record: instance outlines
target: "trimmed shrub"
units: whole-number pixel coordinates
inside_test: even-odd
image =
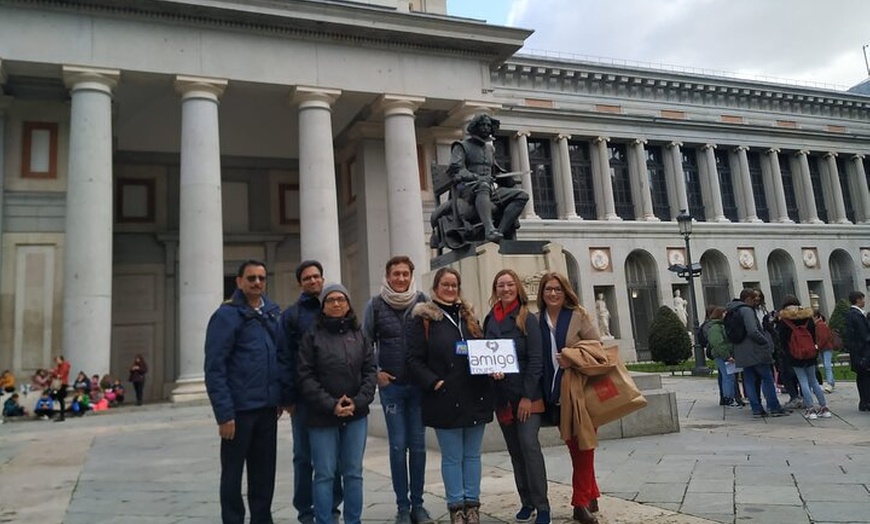
[[[671,366],[679,364],[692,356],[692,347],[691,340],[685,326],[673,310],[666,306],[661,306],[650,326],[649,346],[653,360]]]
[[[842,298],[836,305],[828,320],[828,324],[832,330],[836,331],[842,335],[845,329],[845,316],[848,311],[850,306],[848,301]]]

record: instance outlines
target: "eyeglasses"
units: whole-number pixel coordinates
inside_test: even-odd
[[[459,288],[458,284],[448,283],[439,283],[439,287],[446,289],[457,289]]]
[[[302,278],[301,281],[304,282],[318,280],[322,279],[322,276],[318,274],[313,274],[315,275],[309,275]]]
[[[325,305],[326,304],[333,305],[338,305],[343,304],[347,302],[347,298],[343,296],[337,296],[333,297],[329,297],[324,300]]]
[[[265,275],[249,275],[245,277],[248,282],[253,283],[257,281],[260,281],[265,282],[267,278]]]
[[[551,294],[560,295],[564,292],[562,288],[560,287],[545,287],[543,290],[544,294]]]

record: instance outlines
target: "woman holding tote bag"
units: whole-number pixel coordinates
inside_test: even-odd
[[[582,307],[567,278],[559,273],[552,272],[544,275],[540,282],[537,299],[542,337],[544,399],[548,405],[548,412],[561,412],[560,393],[561,383],[567,361],[563,362],[561,350],[582,340],[599,341],[600,335],[594,318]],[[566,440],[573,466],[572,487],[573,519],[584,524],[597,524],[598,520],[593,514],[598,511],[598,498],[600,494],[595,477],[594,466],[594,445],[590,447],[576,436]],[[560,425],[571,421],[560,420]]]

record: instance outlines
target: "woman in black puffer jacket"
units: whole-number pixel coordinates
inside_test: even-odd
[[[424,424],[435,429],[442,455],[442,475],[452,524],[479,524],[481,465],[480,453],[485,426],[493,417],[492,378],[487,375],[470,375],[466,340],[482,338],[482,332],[470,305],[461,301],[461,277],[455,269],[445,267],[436,271],[432,292],[432,301],[416,305],[412,311],[412,320],[407,324],[406,339],[409,348],[408,369],[413,379],[423,389],[422,412]]]
[[[314,476],[313,493],[316,524],[332,524],[334,477],[340,474],[344,489],[344,522],[348,524],[360,524],[363,500],[362,465],[367,433],[367,416],[374,397],[376,378],[376,368],[372,347],[365,340],[351,306],[347,290],[339,284],[331,284],[324,287],[320,297],[322,314],[316,325],[303,337],[298,355],[297,370],[301,396],[308,409],[308,423]]]

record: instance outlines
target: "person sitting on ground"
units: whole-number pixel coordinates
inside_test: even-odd
[[[91,382],[83,370],[79,372],[73,384],[73,389],[76,390],[81,389],[87,392],[91,390]]]
[[[36,402],[34,410],[35,415],[45,420],[48,420],[52,418],[54,414],[54,401],[50,396],[51,391],[47,388],[42,390],[40,398]]]
[[[51,382],[51,375],[50,371],[43,368],[39,368],[31,377],[31,391],[38,391],[42,390],[49,389]]]
[[[108,373],[103,375],[99,382],[100,387],[104,391],[111,388],[113,383],[113,379]]]
[[[87,412],[90,406],[90,399],[87,391],[83,388],[77,388],[71,404],[71,411],[73,415],[81,417]]]
[[[15,388],[16,380],[14,375],[9,369],[3,371],[2,375],[0,375],[0,390],[7,393],[11,393],[15,391],[16,387]]]
[[[91,386],[89,391],[89,395],[93,405],[97,403],[104,398],[104,392],[102,387],[100,383],[100,378],[98,374],[94,374],[91,379]]]
[[[114,401],[116,406],[124,403],[125,397],[125,389],[120,380],[121,379],[115,379],[111,389],[114,395]]]
[[[14,393],[4,402],[3,413],[3,417],[22,417],[27,415],[27,411],[19,403],[19,393]]]

